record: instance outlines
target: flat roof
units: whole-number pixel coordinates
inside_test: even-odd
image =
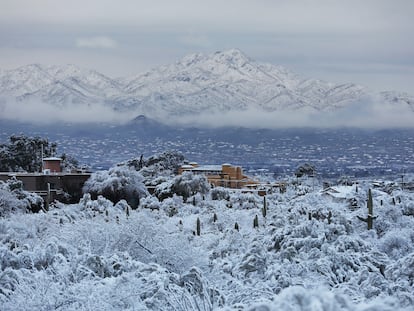
[[[196,167],[191,170],[195,171],[222,171],[222,166],[220,165],[202,165],[197,167]]]
[[[13,176],[17,177],[34,176],[73,176],[79,175],[81,176],[86,175],[90,175],[93,173],[76,173],[56,172],[52,172],[49,174],[45,174],[38,172],[34,173],[16,172],[0,172],[0,176],[4,176],[13,177]]]
[[[62,158],[54,157],[46,157],[48,158],[43,158],[43,161],[46,161],[44,160],[49,161],[62,161]]]

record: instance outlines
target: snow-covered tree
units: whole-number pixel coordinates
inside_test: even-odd
[[[40,171],[42,165],[41,161],[42,145],[43,147],[43,152],[44,156],[51,156],[56,150],[57,145],[55,143],[49,144],[48,140],[40,137],[29,137],[22,135],[14,135],[9,138],[9,144],[4,144],[0,145],[0,171],[20,171],[35,172]]]
[[[223,187],[216,187],[210,190],[212,200],[229,200],[230,198],[230,193],[228,189]]]
[[[185,202],[189,197],[198,193],[202,194],[206,194],[210,189],[210,185],[207,179],[204,175],[198,175],[191,172],[184,172],[184,173],[175,177],[170,181],[162,183],[156,187],[155,193],[160,200],[162,200],[168,197],[172,197],[174,193],[175,194],[183,197]]]
[[[35,213],[40,211],[43,206],[43,199],[38,195],[34,193],[28,192],[23,190],[23,183],[15,178],[11,178],[5,182],[0,181],[0,216],[4,216],[12,214],[18,212],[31,212]]]
[[[115,203],[124,198],[132,208],[137,208],[139,204],[140,199],[148,194],[147,190],[143,182],[143,178],[141,174],[135,170],[125,166],[116,166],[107,171],[100,171],[93,173],[89,179],[85,183],[83,190],[84,193],[90,193],[95,200],[100,195],[105,197]]]
[[[174,193],[183,197],[185,201],[189,197],[196,194],[196,193],[205,194],[210,190],[210,185],[207,179],[204,175],[197,175],[190,172],[184,172],[184,173],[175,177],[173,181],[173,189]]]
[[[314,165],[307,163],[305,163],[301,165],[295,170],[295,173],[296,177],[301,177],[305,175],[310,176],[314,176],[316,170]]]

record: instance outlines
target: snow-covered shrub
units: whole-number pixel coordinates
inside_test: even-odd
[[[354,303],[345,295],[333,292],[325,288],[316,289],[308,289],[298,286],[294,286],[283,290],[279,295],[274,298],[272,302],[253,304],[245,310],[250,311],[277,311],[281,310],[286,311],[365,311],[396,311],[395,303],[396,303],[395,299],[377,299],[374,301],[367,303]],[[400,308],[399,311],[407,311],[411,308]]]
[[[407,201],[403,206],[403,207],[402,211],[404,215],[409,216],[413,216],[414,218],[414,201]]]
[[[116,203],[122,199],[125,199],[132,208],[137,208],[139,204],[140,199],[148,194],[147,190],[143,182],[143,177],[136,171],[125,166],[112,167],[109,171],[100,171],[93,173],[89,179],[85,183],[83,190],[84,193],[90,193],[93,198],[97,198],[98,195],[102,195],[113,202]]]
[[[165,171],[167,170],[174,174],[176,173],[178,168],[184,163],[184,158],[183,154],[177,151],[167,151],[157,155],[151,156],[148,160],[144,161],[144,167],[151,168],[158,173],[161,171]]]
[[[43,206],[43,199],[39,195],[23,190],[23,183],[15,178],[11,178],[5,182],[0,181],[0,217],[19,211],[22,212],[31,212],[35,213],[40,211]]]
[[[396,223],[398,223],[402,216],[403,216],[402,209],[393,205],[391,205],[381,209],[377,208],[377,206],[374,207],[374,217],[377,216],[373,222],[373,226],[377,233],[380,237],[387,233],[390,230],[394,228]],[[378,213],[378,215],[375,214]]]
[[[171,180],[173,178],[166,176],[158,176],[150,180],[146,180],[145,183],[148,186],[157,186],[165,182],[167,182]]]
[[[3,217],[12,213],[14,213],[18,211],[21,212],[26,212],[26,205],[15,197],[11,192],[3,189],[0,189],[0,217]]]
[[[198,193],[202,194],[206,194],[210,189],[210,185],[204,175],[196,175],[190,172],[184,172],[183,174],[175,176],[171,181],[164,182],[157,186],[154,193],[161,201],[169,197],[171,197],[175,194],[183,197],[185,202],[189,197]]]
[[[177,214],[182,206],[183,206],[183,202],[182,198],[174,195],[172,198],[168,198],[161,202],[161,209],[170,217],[171,217]]]
[[[173,190],[173,185],[172,180],[168,180],[159,184],[155,187],[154,195],[161,201],[165,200],[167,198],[172,197],[174,193]]]
[[[230,207],[234,208],[245,209],[251,209],[264,206],[263,205],[263,198],[261,198],[254,194],[250,193],[246,193],[234,192],[230,197]]]
[[[123,199],[121,200],[115,204],[114,208],[118,209],[122,211],[126,212],[131,210],[131,208],[127,202]]]
[[[393,230],[388,232],[384,236],[380,241],[380,245],[379,246],[380,250],[392,258],[399,258],[403,257],[409,253],[413,251],[414,246],[409,236],[404,231],[400,230]]]
[[[230,198],[230,193],[228,189],[223,187],[216,187],[212,189],[211,188],[210,192],[212,200],[229,200]]]
[[[295,170],[295,176],[299,178],[305,175],[310,176],[314,176],[316,170],[314,165],[307,163],[305,163],[301,165]]]
[[[99,194],[95,201],[94,201],[89,193],[85,193],[83,197],[80,199],[79,206],[84,210],[96,211],[97,212],[102,213],[110,209],[114,206],[113,202],[100,195]]]
[[[191,196],[197,193],[206,194],[210,189],[210,185],[207,179],[204,175],[197,175],[190,172],[185,172],[182,174],[177,176],[173,179],[173,183],[172,188],[174,193],[178,195],[183,197],[185,201]]]
[[[397,297],[401,305],[411,306],[411,310],[414,303],[414,253],[411,253],[393,262],[389,265],[385,271],[385,276],[390,282],[390,291],[392,292],[393,296]]]
[[[224,304],[224,297],[216,290],[211,287],[205,277],[203,277],[202,271],[196,267],[192,267],[189,271],[182,274],[179,280],[179,284],[192,298],[190,301],[192,300],[191,304],[194,309],[199,310],[212,310]],[[187,299],[190,297],[186,297]]]
[[[135,158],[125,162],[118,165],[123,166],[127,166],[140,172],[144,179],[146,185],[153,184],[153,180],[161,176],[172,176],[176,174],[179,168],[184,162],[184,157],[181,152],[173,151],[167,151],[160,154],[154,155],[146,160],[142,158]]]
[[[160,203],[157,197],[152,196],[148,196],[144,198],[141,201],[140,207],[152,210],[159,210],[160,208]]]

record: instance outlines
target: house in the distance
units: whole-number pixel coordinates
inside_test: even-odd
[[[43,158],[43,173],[47,174],[54,173],[61,173],[62,171],[62,158],[54,157],[49,157],[47,158]]]
[[[22,181],[24,190],[31,192],[37,193],[49,202],[55,199],[63,199],[66,194],[70,195],[69,202],[77,202],[82,195],[82,187],[91,174],[81,170],[73,170],[70,172],[63,172],[62,167],[62,158],[51,157],[43,159],[43,168],[42,172],[29,173],[25,172],[0,172],[0,180],[3,181],[14,178],[18,180]]]
[[[251,179],[247,176],[243,174],[243,169],[239,166],[234,166],[228,163],[220,165],[199,165],[195,162],[191,162],[183,165],[179,168],[178,173],[181,174],[184,172],[191,172],[195,174],[202,174],[206,176],[210,184],[214,186],[219,186],[231,188],[242,188],[252,184],[257,184],[257,182]]]

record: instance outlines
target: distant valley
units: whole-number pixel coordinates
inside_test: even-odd
[[[10,135],[22,133],[32,136],[48,137],[50,141],[58,143],[58,153],[65,153],[76,157],[80,163],[90,166],[93,170],[106,169],[118,163],[142,155],[146,157],[169,150],[181,151],[188,160],[206,164],[219,164],[227,162],[240,165],[252,174],[262,174],[280,178],[292,174],[297,167],[304,163],[311,163],[316,166],[320,178],[335,179],[345,176],[361,178],[367,176],[397,178],[404,172],[414,174],[414,129],[396,129],[370,130],[347,128],[328,129],[318,128],[280,129],[253,129],[241,127],[202,128],[177,127],[169,126],[143,116],[139,116],[127,124],[115,126],[110,124],[87,124],[75,126],[71,124],[36,125],[9,121],[0,123],[0,142],[6,142]]]

